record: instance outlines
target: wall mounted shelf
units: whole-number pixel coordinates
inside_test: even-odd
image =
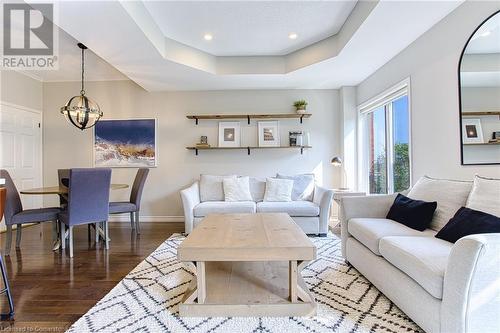
[[[486,143],[472,143],[462,144],[465,146],[485,146],[496,145],[500,145],[500,142],[490,142]]]
[[[202,147],[188,146],[190,147],[186,147],[186,149],[195,151],[195,155],[198,155],[199,150],[247,150],[247,154],[250,155],[251,150],[277,149],[295,149],[300,150],[301,154],[303,154],[304,149],[309,149],[313,147],[309,146],[291,146],[269,147],[259,147],[255,146],[235,147]]]
[[[477,112],[462,112],[462,116],[465,117],[470,117],[487,116],[498,116],[500,120],[500,111],[479,111]]]
[[[299,119],[300,123],[302,123],[304,118],[309,118],[313,115],[310,113],[299,114],[297,113],[286,113],[281,114],[241,114],[237,115],[233,114],[203,115],[187,115],[186,117],[189,119],[194,119],[197,126],[200,120],[210,120],[233,119],[246,119],[248,124],[250,124],[251,119]]]

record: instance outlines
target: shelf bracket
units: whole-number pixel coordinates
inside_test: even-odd
[[[304,123],[303,122],[303,116],[304,118],[303,114],[300,118],[300,124]]]
[[[304,149],[304,147],[301,147],[301,151],[300,149],[301,153],[302,156]]]
[[[199,149],[195,148],[195,155],[198,156],[198,150]]]
[[[195,125],[198,125],[199,121],[198,123],[198,119],[196,116],[195,121]]]
[[[250,125],[250,115],[247,115],[247,124]]]
[[[247,147],[247,154],[250,155],[250,147]]]

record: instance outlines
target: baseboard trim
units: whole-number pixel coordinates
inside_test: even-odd
[[[142,216],[141,214],[140,218],[140,222],[151,223],[183,223],[184,221],[184,217],[182,216]],[[111,222],[130,222],[130,215],[128,214],[112,214],[114,215],[110,215],[109,220]]]

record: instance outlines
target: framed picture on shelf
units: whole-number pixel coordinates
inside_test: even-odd
[[[240,122],[219,122],[219,126],[218,145],[220,147],[240,147],[241,139]]]
[[[280,147],[279,121],[259,121],[258,124],[258,143],[259,147]]]
[[[462,130],[463,144],[484,143],[483,138],[483,134],[480,119],[462,119]]]
[[[95,167],[157,167],[157,161],[156,119],[136,119],[114,120],[102,119],[94,126],[94,147],[93,151]]]

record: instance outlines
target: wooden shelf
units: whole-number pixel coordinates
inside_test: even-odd
[[[295,149],[300,150],[301,154],[303,154],[304,149],[309,149],[313,147],[311,146],[290,146],[268,147],[249,146],[239,147],[204,147],[188,146],[190,147],[186,147],[186,149],[195,151],[195,155],[198,155],[199,150],[247,150],[247,154],[250,155],[251,150],[275,149]]]
[[[465,116],[500,116],[500,111],[483,111],[479,112],[462,112],[462,115]]]
[[[200,119],[201,120],[210,120],[233,119],[246,119],[249,125],[251,119],[299,119],[300,123],[302,123],[304,118],[309,118],[313,115],[310,113],[299,114],[297,113],[286,113],[280,114],[275,114],[233,114],[203,115],[187,115],[186,117],[189,119],[194,119],[197,126]]]
[[[467,143],[462,145],[467,146],[481,146],[485,145],[486,146],[500,145],[500,142],[492,142],[490,143]]]

